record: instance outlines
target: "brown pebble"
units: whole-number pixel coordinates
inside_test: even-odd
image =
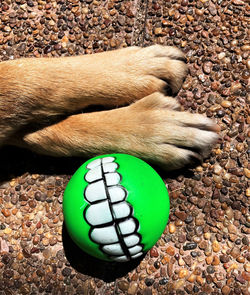
[[[250,178],[250,170],[246,168],[242,169],[244,170],[244,175],[248,178]]]
[[[48,246],[49,244],[49,239],[48,238],[44,238],[42,239],[42,243],[44,246]]]
[[[172,223],[171,223],[167,226],[169,227],[169,231],[171,234],[175,232],[176,230],[176,226]]]
[[[218,252],[220,249],[220,244],[216,241],[214,241],[212,245],[213,250],[214,252]]]
[[[205,62],[203,65],[203,70],[205,74],[210,74],[211,72],[212,67],[212,63],[210,62]]]
[[[123,280],[119,281],[117,284],[119,289],[125,292],[127,291],[129,287],[129,283],[127,281]]]
[[[199,274],[196,278],[196,282],[200,285],[202,286],[205,282],[205,281]]]
[[[1,211],[2,213],[5,217],[9,217],[11,215],[11,211],[7,209],[3,209]]]
[[[220,261],[218,257],[216,256],[215,255],[212,262],[212,266],[213,264],[215,266],[220,264]]]
[[[213,256],[207,256],[205,259],[207,264],[210,265],[213,261]]]
[[[170,246],[169,245],[166,249],[166,253],[170,255],[170,256],[174,256],[175,252],[175,251],[174,247]]]
[[[249,273],[250,273],[250,262],[249,262],[245,264],[244,267],[245,271]]]
[[[161,27],[158,27],[154,28],[154,34],[157,36],[161,35],[163,32],[162,28]]]
[[[221,106],[225,108],[229,108],[231,106],[231,102],[226,100],[224,100],[221,102]]]
[[[169,277],[171,277],[173,273],[173,265],[170,261],[170,263],[168,263],[167,268],[167,273]]]
[[[245,258],[242,256],[238,256],[236,260],[240,263],[244,263],[245,262]]]
[[[138,287],[138,283],[136,282],[131,282],[127,291],[127,294],[130,295],[135,295],[137,291]]]
[[[240,248],[236,246],[234,247],[233,248],[230,252],[230,254],[233,258],[237,258],[241,253]]]
[[[230,223],[228,226],[228,229],[229,233],[234,234],[238,233],[237,232],[237,229],[234,225]]]
[[[250,272],[243,271],[242,274],[243,279],[249,282],[250,280]]]
[[[182,269],[180,269],[179,273],[179,277],[180,279],[185,278],[188,274],[188,270],[184,268]]]
[[[176,211],[175,214],[177,217],[183,221],[187,218],[187,216],[186,212],[182,211]]]
[[[57,242],[57,238],[55,237],[51,237],[49,240],[49,244],[52,246],[56,244]]]
[[[158,257],[159,255],[158,251],[156,247],[154,247],[150,249],[150,256],[153,257]]]
[[[225,285],[226,286],[223,286],[221,290],[223,295],[228,295],[230,293],[231,289],[229,286]]]

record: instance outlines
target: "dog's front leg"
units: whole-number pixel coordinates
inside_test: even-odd
[[[74,115],[59,123],[48,127],[34,133],[28,134],[23,138],[23,144],[27,147],[42,153],[60,156],[89,156],[113,152],[117,152],[128,153],[139,157],[162,166],[166,169],[175,169],[187,164],[195,159],[200,161],[205,152],[209,150],[210,145],[218,138],[215,132],[218,128],[211,120],[203,116],[177,111],[179,107],[178,103],[172,98],[166,97],[159,93],[155,93],[129,106],[113,110],[94,113]]]
[[[0,81],[0,144],[3,139],[7,140],[10,135],[27,124],[58,115],[71,114],[92,105],[98,105],[112,107],[122,106],[142,98],[156,91],[163,92],[168,88],[174,92],[178,91],[186,74],[186,66],[184,62],[184,57],[180,50],[173,47],[155,45],[150,47],[144,48],[133,47],[112,51],[90,55],[61,58],[20,59],[0,63],[0,70],[1,74]]]

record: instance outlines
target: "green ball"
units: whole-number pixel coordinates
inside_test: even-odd
[[[67,186],[64,193],[63,206],[64,219],[69,234],[74,242],[84,251],[89,254],[102,260],[124,262],[134,259],[142,255],[150,249],[157,241],[165,229],[168,219],[170,206],[168,193],[165,185],[161,178],[152,167],[142,160],[130,155],[122,154],[110,154],[96,157],[89,160],[82,165],[75,173],[72,177]]]

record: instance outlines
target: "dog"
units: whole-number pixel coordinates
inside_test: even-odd
[[[29,58],[0,62],[0,146],[8,144],[27,148],[39,153],[56,156],[90,156],[101,154],[117,152],[130,154],[160,166],[167,170],[178,169],[195,160],[200,161],[217,139],[219,128],[213,121],[204,116],[182,111],[176,99],[166,95],[166,89],[171,90],[174,95],[179,91],[187,73],[187,67],[183,53],[175,47],[155,45],[146,48],[130,47],[96,54],[71,57],[49,58]],[[104,107],[102,111],[86,112],[88,108],[96,105]]]

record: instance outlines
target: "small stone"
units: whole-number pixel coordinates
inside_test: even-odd
[[[216,272],[215,275],[216,279],[219,281],[223,280],[225,277],[224,273],[222,272]]]
[[[215,272],[214,266],[209,265],[207,268],[207,272],[210,274],[211,274]]]
[[[190,243],[186,243],[183,247],[184,252],[185,251],[188,250],[192,250],[196,248],[197,248],[197,243],[193,242],[188,242]]]
[[[205,259],[207,264],[210,265],[211,264],[213,260],[213,256],[209,255],[211,256],[207,256]]]
[[[193,219],[192,215],[188,215],[186,219],[185,218],[185,223],[190,224],[193,220]]]
[[[39,243],[40,239],[40,237],[39,236],[35,236],[33,239],[33,244],[35,245]]]
[[[240,248],[236,246],[234,247],[233,248],[230,252],[230,254],[233,258],[237,258],[241,253]]]
[[[240,6],[245,4],[245,1],[239,0],[232,0],[232,3],[235,5]]]
[[[7,209],[3,209],[1,211],[2,213],[5,217],[9,217],[11,215],[11,211]]]
[[[238,261],[236,262],[243,263],[245,262],[245,258],[242,256],[238,256],[236,260]]]
[[[6,227],[3,232],[8,235],[10,235],[12,233],[12,229],[8,227]]]
[[[221,106],[225,108],[229,108],[230,107],[232,103],[231,102],[227,100],[223,100],[221,103]]]
[[[177,217],[183,221],[185,220],[187,216],[186,212],[182,211],[176,211],[175,214]]]
[[[130,295],[135,295],[137,291],[138,287],[138,283],[136,282],[131,282],[127,291],[127,294]]]
[[[203,67],[203,72],[206,74],[210,74],[211,72],[212,67],[212,63],[210,62],[206,62],[204,63],[202,69]]]
[[[202,286],[204,283],[205,281],[199,274],[196,278],[196,282],[200,285]]]
[[[226,263],[229,262],[230,259],[229,256],[228,256],[225,254],[224,254],[220,256],[220,260],[222,263]]]
[[[166,284],[170,281],[169,280],[168,278],[161,278],[163,279],[159,280],[159,284],[161,285],[165,285]]]
[[[57,238],[53,236],[53,238],[52,236],[49,240],[49,244],[52,246],[56,244],[57,242]]]
[[[190,255],[186,256],[184,256],[183,259],[185,262],[187,266],[191,266],[192,262],[192,259]],[[192,252],[194,252],[193,250]],[[192,256],[192,253],[191,254]]]
[[[249,282],[250,280],[250,273],[248,272],[243,271],[242,274],[243,279]]]
[[[188,278],[187,281],[191,283],[195,282],[196,278],[196,275],[195,274],[191,274]]]
[[[167,273],[169,277],[171,277],[173,273],[173,265],[170,261],[170,263],[168,263],[167,268]]]
[[[215,240],[212,245],[212,247],[214,252],[218,252],[220,249],[220,244]]]
[[[171,234],[175,232],[176,230],[176,226],[172,223],[171,223],[168,225],[169,229],[169,233],[171,233]]]
[[[246,263],[244,266],[245,271],[249,273],[250,273],[250,263]]]
[[[179,258],[178,262],[179,266],[184,266],[185,264],[184,260],[181,258]]]
[[[166,248],[166,253],[170,255],[170,256],[174,256],[175,252],[175,249],[171,246],[170,246]]]
[[[222,294],[224,295],[228,295],[230,293],[231,289],[229,286],[226,285],[222,287]]]
[[[214,256],[212,264],[213,265],[215,266],[220,264],[220,261],[218,257],[216,256]]]
[[[44,246],[48,246],[49,244],[49,239],[48,238],[44,238],[42,239],[42,243]]]
[[[242,87],[242,84],[238,82],[236,82],[232,84],[230,88],[230,92],[233,94],[237,93]]]
[[[244,168],[243,171],[244,171],[244,175],[248,178],[250,178],[250,170],[246,168]]]
[[[150,278],[146,278],[145,281],[146,286],[148,286],[148,287],[153,285],[154,281],[154,279]]]
[[[245,235],[242,239],[242,243],[245,245],[249,246],[250,243],[248,237],[246,236]]]
[[[161,27],[158,27],[154,28],[154,34],[157,36],[162,35],[162,31],[163,32]]]
[[[70,276],[71,274],[71,268],[67,267],[65,267],[62,271],[62,275],[66,277]]]
[[[208,8],[209,11],[212,16],[216,16],[217,14],[217,10],[215,5],[211,4],[210,4]]]
[[[150,256],[153,257],[158,257],[159,255],[158,251],[156,247],[154,247],[150,249]]]
[[[179,273],[179,277],[180,279],[185,278],[188,274],[188,270],[184,268],[185,269],[180,269]]]
[[[236,234],[237,233],[237,229],[234,225],[230,223],[228,226],[228,232],[232,234]]]

